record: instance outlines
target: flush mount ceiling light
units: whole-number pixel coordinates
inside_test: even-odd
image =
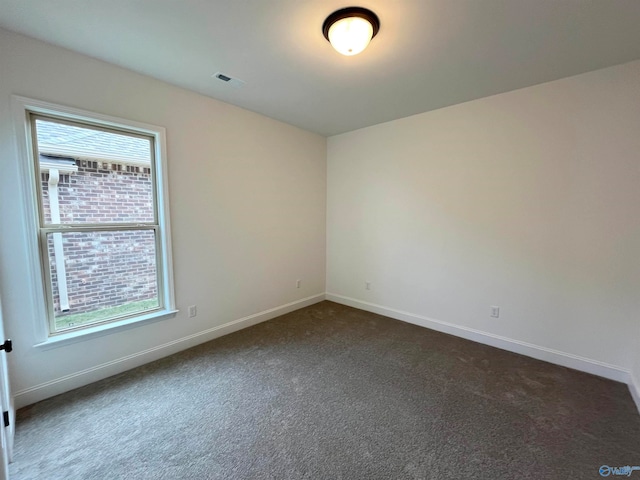
[[[375,13],[367,9],[359,7],[349,7],[334,12],[328,16],[323,25],[323,33],[325,37],[331,44],[335,50],[344,55],[350,56],[355,55],[363,51],[367,46],[373,37],[378,33],[380,26],[379,19]]]

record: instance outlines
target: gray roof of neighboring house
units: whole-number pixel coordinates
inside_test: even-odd
[[[37,119],[36,124],[38,146],[40,153],[45,154],[87,158],[124,163],[138,163],[149,164],[151,156],[150,151],[150,140],[127,135],[109,132]]]

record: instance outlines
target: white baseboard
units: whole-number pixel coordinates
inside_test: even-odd
[[[65,376],[14,393],[15,408],[20,408],[125,371],[234,332],[316,303],[325,299],[406,322],[534,358],[628,384],[632,396],[640,413],[640,381],[636,380],[627,369],[602,362],[461,326],[332,293],[326,293],[312,296],[238,319],[183,338]]]
[[[322,293],[244,317],[149,349],[46,382],[14,393],[15,408],[19,408],[97,381],[192,347],[197,345],[285,314],[319,302],[325,299],[326,294]]]
[[[326,299],[338,303],[379,314],[434,330],[530,357],[610,379],[625,383],[632,387],[631,376],[630,372],[624,368],[595,360],[513,339],[450,323],[395,309],[340,295],[327,292]],[[640,405],[637,398],[636,403]]]

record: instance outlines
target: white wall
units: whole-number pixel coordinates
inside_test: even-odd
[[[562,362],[559,356],[591,364],[597,373],[614,377],[634,369],[636,382],[640,381],[640,360],[637,353],[640,271],[640,162],[640,61],[391,122],[330,138],[327,146],[324,138],[267,118],[53,46],[0,30],[0,285],[7,333],[16,345],[10,356],[13,388],[19,406],[114,373],[323,297],[325,286],[325,205],[327,192],[327,289],[333,299],[473,338]],[[181,312],[174,318],[44,352],[34,348],[34,307],[24,300],[30,298],[22,198],[10,106],[11,94],[15,94],[167,127],[176,299]],[[198,317],[188,320],[185,306],[198,303]],[[488,318],[489,305],[501,305],[501,318]],[[220,330],[215,328],[260,312],[257,317]],[[297,277],[303,279],[301,290],[294,289]]]
[[[277,307],[295,302],[291,309],[323,298],[325,282],[326,146],[325,138],[221,102],[165,84],[165,83],[0,29],[0,281],[7,334],[14,340],[15,350],[10,356],[12,385],[19,406],[189,346],[254,321],[265,319],[287,309]],[[25,230],[18,164],[11,112],[11,94],[20,95],[110,115],[163,126],[167,129],[169,180],[176,296],[179,314],[174,318],[44,352],[33,348],[35,315],[30,299]],[[240,325],[212,332],[215,327],[275,308]],[[198,304],[198,317],[187,318],[186,305]],[[296,278],[303,280],[300,290],[295,288]]]
[[[328,298],[621,380],[627,380],[638,345],[640,294],[640,61],[626,64],[406,118],[328,138],[327,283]],[[489,317],[490,305],[502,307],[499,319]],[[371,290],[365,290],[365,281],[371,281]]]

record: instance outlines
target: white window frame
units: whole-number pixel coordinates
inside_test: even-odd
[[[176,313],[172,261],[167,168],[166,155],[166,130],[162,127],[82,110],[14,95],[12,100],[18,149],[20,159],[23,196],[27,215],[25,225],[28,238],[29,268],[31,280],[31,288],[36,314],[34,321],[36,348],[47,349],[131,328],[151,322],[174,317]],[[153,166],[155,186],[158,229],[157,267],[160,271],[158,290],[160,309],[134,316],[54,334],[50,332],[46,282],[47,274],[44,270],[38,238],[40,229],[38,189],[35,180],[36,176],[33,143],[30,118],[32,114],[50,116],[75,122],[92,124],[112,129],[128,131],[154,138]]]

